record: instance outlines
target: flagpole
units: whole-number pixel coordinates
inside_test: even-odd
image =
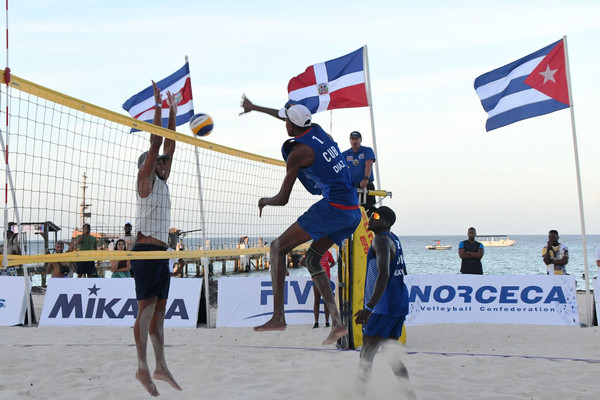
[[[198,185],[198,193],[200,205],[200,219],[202,242],[202,246],[204,249],[207,245],[206,238],[206,228],[204,207],[202,186],[200,162],[198,147],[194,145]],[[205,288],[205,304],[207,323],[207,328],[211,328],[210,308],[209,299],[209,268],[210,263],[207,258],[201,258],[201,264],[204,270],[204,275],[203,279]],[[186,54],[185,59],[186,64],[189,64],[188,56]],[[198,263],[195,267],[198,268]],[[190,73],[190,80],[191,78],[191,71]]]
[[[371,131],[372,135],[373,149],[375,156],[376,162],[378,159],[374,120],[371,94],[370,75],[368,57],[367,44],[363,48],[363,55],[365,66],[365,71],[367,98],[369,107],[371,124]],[[381,190],[380,175],[378,165],[380,163],[374,162],[376,182],[377,184],[376,188]],[[382,201],[381,198],[378,203]]]
[[[584,211],[583,206],[582,189],[579,164],[578,149],[576,134],[573,99],[572,95],[569,62],[568,58],[567,39],[566,35],[563,36],[566,74],[568,88],[569,100],[573,141],[574,154],[577,180],[581,231],[582,233],[582,240],[585,276],[586,302],[586,323],[588,327],[591,326],[592,320],[592,310],[590,298],[589,272],[587,250]]]

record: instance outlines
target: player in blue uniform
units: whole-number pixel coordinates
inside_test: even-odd
[[[357,194],[351,179],[340,149],[330,136],[320,126],[311,123],[311,112],[302,105],[294,104],[278,111],[273,109],[256,106],[244,97],[242,104],[244,112],[259,111],[285,120],[288,134],[292,139],[287,140],[282,147],[283,156],[287,164],[287,171],[279,193],[272,197],[261,198],[258,204],[261,216],[264,206],[281,206],[286,205],[297,177],[311,194],[320,194],[324,197],[315,204],[271,244],[271,275],[273,286],[274,310],[272,318],[264,324],[253,329],[257,331],[284,330],[286,326],[284,310],[285,257],[292,249],[312,239],[312,243],[306,255],[304,263],[331,313],[332,329],[323,344],[330,344],[348,333],[341,320],[328,278],[320,264],[320,260],[324,253],[335,243],[339,245],[354,232],[361,219]]]
[[[363,344],[360,355],[358,382],[358,390],[364,395],[370,376],[374,358],[380,346],[396,343],[401,335],[403,326],[409,308],[408,291],[403,279],[406,272],[402,248],[399,240],[390,230],[396,219],[395,213],[388,207],[383,206],[374,210],[371,216],[368,227],[375,235],[367,257],[367,267],[365,283],[364,308],[355,313],[356,323],[363,325]],[[390,363],[394,373],[401,382],[408,383],[408,372],[401,360],[397,358]],[[417,398],[408,384],[406,390],[407,398]]]

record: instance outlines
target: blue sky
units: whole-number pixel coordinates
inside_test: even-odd
[[[587,233],[600,233],[600,159],[596,154],[600,146],[597,105],[600,29],[597,22],[600,2],[516,1],[410,2],[308,1],[291,3],[270,1],[175,2],[129,1],[9,1],[9,66],[15,75],[69,95],[124,114],[121,105],[129,96],[178,69],[189,55],[196,112],[211,114],[216,124],[209,141],[276,158],[286,134],[282,123],[267,116],[253,113],[239,117],[239,99],[243,92],[257,104],[279,108],[285,101],[287,81],[312,64],[335,58],[368,44],[379,168],[383,187],[394,195],[383,203],[397,210],[398,222],[394,229],[400,235],[464,234],[469,226],[475,226],[479,233],[542,234],[553,228],[564,234],[580,233],[579,211],[569,110],[520,122],[487,134],[484,128],[486,116],[473,89],[473,81],[479,75],[527,55],[567,35],[577,131]],[[348,135],[352,130],[362,131],[365,145],[372,145],[368,108],[319,113],[313,119],[333,134],[342,150],[349,148]]]

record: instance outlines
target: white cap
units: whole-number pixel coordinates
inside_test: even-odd
[[[303,105],[299,104],[295,104],[287,108],[282,108],[278,113],[279,117],[289,119],[291,123],[299,127],[309,127],[311,123],[312,116],[310,111]]]

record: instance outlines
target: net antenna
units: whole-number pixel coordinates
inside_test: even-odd
[[[6,46],[5,50],[6,58],[6,67],[4,73],[4,79],[6,82],[5,102],[6,102],[5,116],[5,129],[0,135],[0,143],[5,161],[5,201],[3,231],[3,241],[2,268],[7,269],[8,265],[7,255],[9,246],[8,245],[8,193],[10,184],[10,191],[13,203],[15,206],[15,217],[17,221],[18,231],[18,237],[20,240],[22,233],[22,226],[20,216],[18,211],[14,185],[10,168],[9,157],[9,143],[10,137],[9,132],[10,116],[10,88],[9,84],[10,80],[9,55],[9,25],[8,0],[6,0],[5,5]],[[25,283],[25,301],[27,305],[27,316],[28,326],[31,327],[32,323],[32,316],[31,301],[28,301],[30,290],[30,284],[28,276],[27,266],[25,264],[23,276]],[[2,97],[0,93],[0,109],[2,108],[1,99]],[[6,142],[3,138],[6,133]],[[15,240],[13,235],[11,242]]]

